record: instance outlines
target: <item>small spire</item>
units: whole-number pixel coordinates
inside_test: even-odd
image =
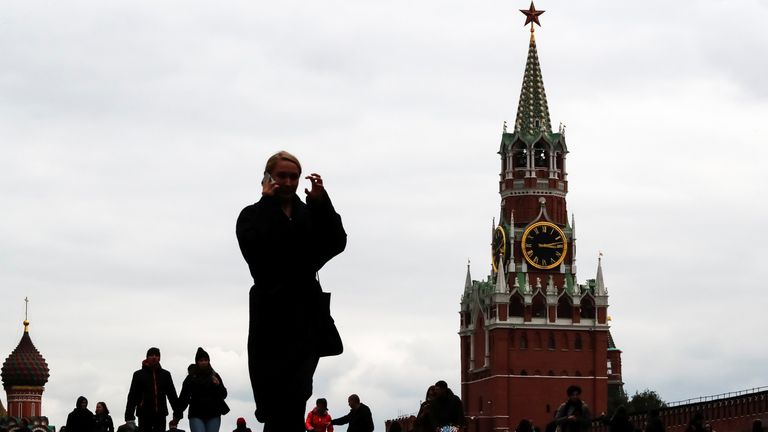
[[[467,266],[467,270],[465,284],[465,291],[471,289],[472,285],[472,283],[470,271],[470,265],[471,263],[469,258],[468,257]]]
[[[506,119],[503,123],[503,133],[507,133],[507,122]]]
[[[28,309],[29,301],[28,297],[25,297],[24,302],[25,300],[25,319],[23,322],[24,328],[24,332],[28,334],[28,328],[29,324],[28,317]]]
[[[503,267],[503,257],[499,257],[496,285],[496,293],[507,293],[506,274]]]
[[[557,291],[555,287],[554,282],[552,275],[549,275],[547,283],[547,286],[546,293],[552,295],[557,294]]]
[[[598,259],[598,265],[596,279],[596,292],[595,294],[599,296],[603,296],[607,295],[607,288],[605,285],[603,275],[601,262],[603,254],[602,252],[599,252]]]

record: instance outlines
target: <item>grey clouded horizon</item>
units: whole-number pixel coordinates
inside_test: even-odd
[[[468,258],[475,280],[488,275],[491,220],[498,215],[498,148],[503,120],[514,122],[528,45],[528,30],[522,26],[527,1],[320,2],[78,2],[7,1],[0,8],[0,286],[0,356],[7,357],[21,337],[25,295],[30,297],[31,337],[52,368],[42,407],[53,423],[62,426],[78,395],[107,402],[119,424],[130,379],[149,346],[159,346],[178,387],[198,345],[205,347],[231,393],[224,429],[242,415],[257,431],[245,360],[249,274],[235,242],[234,221],[242,207],[257,200],[265,157],[282,148],[298,154],[307,172],[321,173],[349,234],[348,250],[320,271],[347,349],[342,356],[322,360],[315,379],[315,397],[327,397],[332,415],[346,413],[346,395],[357,392],[372,409],[378,431],[386,419],[416,411],[428,385],[442,378],[459,391],[458,309]],[[768,114],[766,4],[756,0],[620,3],[541,0],[536,7],[547,10],[535,35],[553,124],[566,123],[568,144],[569,212],[576,216],[579,281],[594,277],[598,251],[603,251],[613,337],[622,351],[626,391],[655,389],[668,401],[768,385],[764,365],[768,350],[755,336],[763,326],[764,232],[767,147],[760,129]]]

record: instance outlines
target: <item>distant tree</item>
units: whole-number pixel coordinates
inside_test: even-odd
[[[607,409],[606,415],[609,419],[618,407],[622,405],[629,408],[629,399],[626,393],[623,389],[623,386],[609,386],[608,392]]]
[[[646,389],[641,392],[636,392],[629,401],[628,410],[631,414],[648,412],[652,409],[665,408],[666,404],[657,392],[649,389]]]

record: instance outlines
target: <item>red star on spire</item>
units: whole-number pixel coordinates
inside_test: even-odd
[[[532,1],[528,10],[519,10],[526,16],[526,20],[524,26],[530,23],[533,25],[534,22],[537,25],[541,26],[539,20],[539,16],[545,12],[544,10],[536,10],[534,5]]]

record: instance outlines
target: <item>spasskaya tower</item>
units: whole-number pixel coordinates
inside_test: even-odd
[[[575,384],[583,389],[582,398],[596,415],[607,410],[608,392],[622,392],[620,352],[613,344],[608,325],[608,296],[599,259],[596,277],[579,284],[576,274],[576,232],[574,220],[568,217],[566,199],[569,186],[566,169],[567,150],[564,127],[553,133],[534,34],[534,24],[539,24],[540,11],[531,3],[530,9],[522,10],[531,26],[529,47],[514,127],[510,131],[505,124],[498,153],[501,160],[499,191],[501,199],[499,220],[492,233],[491,274],[485,280],[472,280],[468,266],[460,314],[461,366],[462,396],[470,432],[513,431],[520,419],[528,418],[541,428],[550,422],[569,385]]]

